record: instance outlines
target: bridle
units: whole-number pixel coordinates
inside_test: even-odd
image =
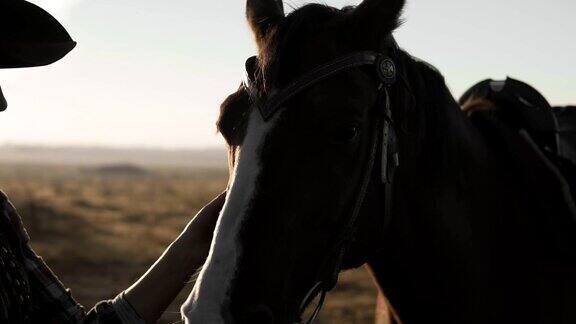
[[[375,105],[381,107],[378,118],[373,127],[368,162],[365,167],[361,184],[352,211],[351,216],[343,230],[336,238],[336,243],[328,261],[322,268],[317,282],[306,295],[301,303],[297,323],[311,323],[316,319],[323,305],[327,292],[333,289],[337,282],[344,256],[354,239],[357,228],[357,221],[367,193],[377,156],[379,143],[382,143],[381,158],[381,178],[385,188],[385,209],[384,222],[389,219],[393,179],[395,170],[399,165],[396,134],[393,124],[391,106],[390,90],[396,82],[398,76],[397,65],[393,59],[397,46],[393,38],[389,37],[386,41],[385,53],[381,53],[370,51],[357,52],[343,56],[317,67],[280,89],[273,90],[266,94],[257,85],[253,74],[258,58],[254,57],[249,58],[246,63],[247,74],[244,82],[244,86],[250,96],[252,104],[256,105],[265,121],[268,121],[271,117],[284,108],[285,103],[303,91],[320,82],[334,75],[353,68],[365,66],[373,66],[378,79],[378,93]],[[320,299],[309,319],[305,322],[301,319],[305,310],[319,293]]]

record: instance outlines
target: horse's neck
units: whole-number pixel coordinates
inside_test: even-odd
[[[386,252],[372,259],[370,263],[377,280],[406,323],[418,323],[441,318],[444,323],[566,323],[576,320],[576,310],[563,306],[576,301],[576,254],[573,222],[562,210],[562,204],[545,203],[537,186],[531,187],[525,185],[525,172],[516,170],[521,164],[509,161],[510,156],[492,148],[477,129],[468,121],[452,98],[448,95],[444,84],[435,84],[425,101],[427,111],[423,111],[427,124],[418,153],[419,157],[410,161],[404,160],[398,174],[392,223],[385,235]],[[542,304],[542,300],[558,300],[558,303]]]
[[[495,215],[494,210],[498,208],[503,209],[502,204],[507,200],[513,199],[507,192],[516,190],[518,185],[507,173],[509,166],[502,164],[498,154],[490,147],[481,133],[472,124],[462,111],[450,93],[446,85],[443,83],[431,84],[425,113],[427,124],[425,133],[423,137],[424,143],[421,147],[421,157],[412,165],[414,172],[420,176],[413,182],[423,189],[425,196],[419,198],[429,201],[428,211],[433,211],[435,215],[445,215],[446,219],[462,225],[476,226],[481,224],[490,227],[492,222],[489,215]]]
[[[469,121],[453,97],[441,76],[434,71],[427,71],[431,75],[426,79],[425,90],[416,100],[420,102],[414,115],[416,120],[410,124],[420,125],[415,138],[405,135],[404,150],[407,156],[403,161],[412,176],[412,183],[420,187],[428,187],[433,191],[438,192],[450,190],[456,190],[460,192],[470,190],[482,183],[493,181],[502,182],[497,176],[502,167],[497,161],[497,156],[487,144],[480,132]],[[477,194],[486,195],[485,191]],[[473,190],[468,194],[476,194]]]
[[[490,284],[482,274],[488,273],[492,232],[498,221],[498,216],[505,212],[505,192],[513,187],[513,183],[503,179],[504,170],[498,165],[496,156],[486,144],[479,132],[470,124],[450,94],[445,84],[437,82],[428,86],[427,98],[418,98],[427,104],[420,106],[426,124],[423,132],[413,140],[408,139],[403,142],[405,155],[411,157],[403,159],[396,178],[392,222],[385,235],[384,244],[390,248],[370,262],[377,280],[402,316],[406,316],[407,322],[425,322],[431,318],[443,318],[448,323],[460,323],[466,320],[470,323],[494,322],[491,314],[475,309],[476,301],[492,297],[490,290],[485,288]]]

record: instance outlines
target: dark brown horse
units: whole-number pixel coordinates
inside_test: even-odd
[[[188,323],[299,323],[301,306],[311,291],[331,289],[330,272],[368,264],[382,292],[386,295],[404,323],[576,323],[576,217],[562,201],[560,190],[526,142],[517,136],[501,137],[491,135],[470,122],[452,97],[441,74],[431,66],[396,48],[389,37],[398,25],[404,0],[366,0],[356,8],[337,9],[321,5],[307,5],[285,16],[278,0],[247,0],[247,16],[258,46],[258,59],[248,62],[251,80],[223,103],[218,127],[229,144],[232,173],[227,200],[218,223],[210,255],[182,312]],[[342,57],[357,63],[328,76],[321,73],[342,66]],[[382,53],[394,63],[374,58],[367,53]],[[400,163],[395,172],[387,172],[397,156]],[[317,82],[301,83],[311,71]],[[388,132],[398,135],[394,142]],[[395,81],[382,82],[392,75]],[[391,109],[391,118],[382,112]],[[374,69],[373,62],[384,68]]]

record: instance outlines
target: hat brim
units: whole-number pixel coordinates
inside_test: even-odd
[[[0,4],[0,68],[15,68],[41,66],[50,64],[59,60],[69,53],[76,45],[64,27],[51,15],[38,6],[23,0],[2,0]]]

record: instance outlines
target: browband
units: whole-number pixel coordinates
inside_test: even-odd
[[[257,57],[252,57],[248,59],[246,63],[247,73],[244,84],[252,99],[259,109],[264,120],[271,118],[280,108],[284,103],[302,91],[315,84],[322,81],[331,76],[351,68],[367,65],[374,65],[376,68],[376,73],[384,84],[388,86],[392,84],[396,81],[396,67],[392,59],[385,55],[371,51],[363,51],[350,54],[321,65],[279,90],[273,89],[267,98],[262,97],[260,92],[255,84],[252,72],[255,68],[257,61]]]

